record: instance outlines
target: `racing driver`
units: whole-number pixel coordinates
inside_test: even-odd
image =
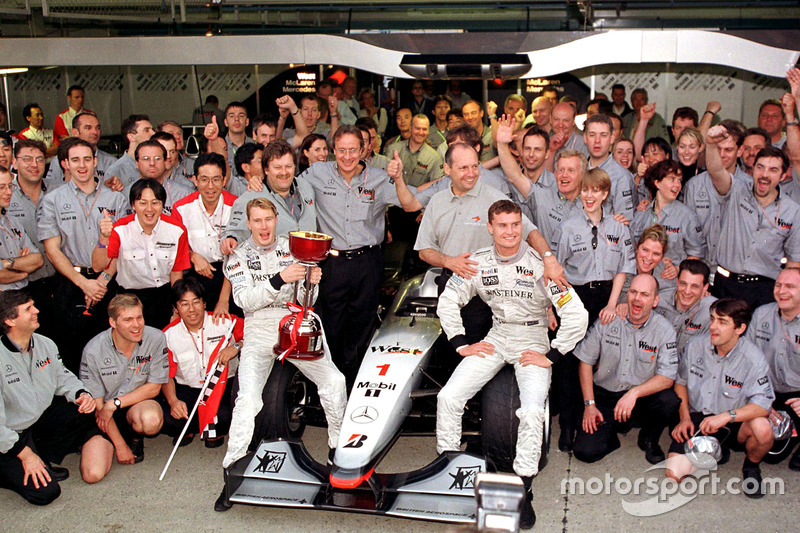
[[[466,401],[476,394],[505,364],[513,364],[520,390],[521,408],[515,412],[520,421],[514,469],[522,479],[526,489],[526,497],[520,520],[520,529],[530,529],[535,523],[535,514],[532,507],[531,481],[538,472],[546,401],[550,384],[551,366],[562,355],[572,350],[586,332],[589,315],[572,287],[565,293],[552,282],[545,284],[543,262],[533,249],[522,241],[522,222],[521,207],[509,200],[498,200],[488,209],[488,230],[494,241],[493,247],[478,250],[472,256],[479,274],[466,279],[454,273],[439,298],[438,311],[442,326],[448,338],[463,359],[438,395],[436,436],[438,453],[460,450],[462,417]],[[483,340],[473,344],[466,343],[460,310],[477,294],[492,310],[492,328]],[[547,310],[553,304],[562,320],[556,338],[549,343]]]
[[[245,312],[244,339],[238,372],[239,390],[232,416],[227,452],[222,466],[226,468],[245,455],[253,435],[255,416],[263,409],[262,393],[276,358],[273,348],[278,342],[279,322],[288,314],[287,303],[294,303],[293,283],[305,277],[305,267],[295,261],[289,252],[288,237],[283,235],[276,237],[277,213],[275,205],[267,198],[254,198],[246,206],[247,226],[252,234],[250,238],[235,249],[226,261],[224,272],[231,284],[234,301]],[[311,360],[290,359],[307,377],[317,385],[321,403],[328,422],[329,444],[331,451],[335,448],[342,422],[346,400],[345,378],[333,363],[326,342],[323,358]],[[227,511],[231,506],[224,489],[215,504],[215,511]],[[315,289],[321,278],[321,269],[314,266],[311,277]],[[304,291],[301,284],[298,299],[302,300]]]

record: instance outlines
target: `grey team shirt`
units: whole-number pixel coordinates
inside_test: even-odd
[[[0,384],[0,453],[8,453],[18,441],[19,433],[34,424],[53,401],[54,396],[63,396],[73,404],[77,393],[86,388],[77,377],[64,367],[60,359],[58,349],[53,341],[37,334],[32,335],[29,353],[22,353],[4,334],[0,339],[0,370],[2,377]]]
[[[385,210],[388,205],[400,206],[394,182],[386,172],[372,167],[364,167],[361,172],[352,177],[349,183],[340,175],[336,161],[315,163],[296,179],[310,184],[314,191],[317,207],[317,220],[320,231],[333,237],[332,248],[340,250],[351,250],[367,246],[377,245],[383,242]]]
[[[682,350],[691,338],[708,332],[710,323],[710,306],[717,299],[710,295],[702,298],[693,306],[685,311],[680,311],[675,304],[675,294],[677,289],[673,287],[661,291],[658,306],[653,310],[666,318],[672,325],[676,333],[678,344],[678,351]]]
[[[769,369],[763,354],[756,345],[742,336],[734,347],[726,356],[719,356],[711,343],[709,334],[695,336],[686,346],[680,355],[680,365],[676,383],[687,387],[690,412],[699,412],[711,415],[721,413],[753,403],[769,410],[774,399],[774,394],[769,376]]]
[[[507,198],[499,191],[485,184],[479,178],[474,187],[461,196],[454,195],[451,188],[437,193],[428,204],[420,226],[414,250],[432,249],[449,256],[455,256],[490,246],[493,242],[487,228],[488,209],[495,201]],[[536,228],[527,218],[523,216],[523,240]]]
[[[113,344],[111,328],[99,334],[87,343],[83,352],[80,369],[81,380],[93,397],[108,400],[130,393],[146,383],[165,384],[169,377],[169,364],[166,337],[161,331],[145,325],[141,342],[136,344],[130,358],[121,353]]]
[[[613,392],[626,391],[645,382],[657,374],[674,380],[678,371],[678,352],[674,331],[663,317],[652,312],[647,321],[639,328],[635,328],[628,320],[617,317],[606,325],[597,320],[584,339],[577,346],[574,353],[579,360],[592,366],[598,365],[593,378],[596,385]]]
[[[800,391],[800,316],[788,321],[780,316],[777,303],[770,303],[756,309],[746,334],[747,338],[759,347],[765,356],[769,368],[769,372],[775,391],[785,393]]]
[[[46,195],[39,205],[38,215],[38,238],[42,241],[52,237],[61,236],[61,250],[74,266],[83,267],[91,267],[91,256],[100,234],[99,225],[104,208],[115,221],[125,214],[126,201],[122,195],[100,184],[87,196],[72,181]]]

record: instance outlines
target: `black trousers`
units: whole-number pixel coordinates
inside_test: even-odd
[[[218,301],[224,280],[223,261],[210,263],[215,270],[211,279],[196,273],[194,269],[188,269],[184,271],[184,278],[194,278],[200,283],[204,290],[205,294],[206,310],[213,311]],[[237,316],[244,317],[243,312],[235,303],[231,293],[228,304],[229,308],[229,313]]]
[[[232,393],[235,378],[229,378],[217,412],[218,422],[216,428],[218,437],[227,434],[230,427],[232,412]],[[186,419],[175,419],[171,414],[171,409],[165,398],[161,395],[159,399],[163,410],[164,422],[161,432],[174,438],[179,435],[186,423]],[[175,388],[177,398],[186,404],[188,413],[190,412],[198,398],[201,388],[196,388],[176,383]],[[199,424],[197,411],[187,431],[188,435],[199,433]]]
[[[573,287],[584,305],[588,313],[588,323],[590,328],[598,318],[601,310],[607,306],[612,289],[612,282],[608,281],[596,287],[592,288],[589,284],[585,285],[577,285]]]
[[[40,325],[36,332],[51,339],[56,339],[58,333],[56,307],[54,299],[58,282],[58,275],[48,277],[39,279],[28,284],[25,289],[32,297],[35,305],[40,312],[38,317]]]
[[[173,312],[173,308],[171,304],[171,285],[168,283],[156,288],[132,289],[125,289],[120,286],[120,292],[128,293],[136,295],[142,301],[144,320],[146,325],[156,328],[160,330],[167,326],[170,322]]]
[[[773,447],[763,460],[769,464],[776,464],[781,462],[787,458],[792,452],[800,441],[800,436],[792,436],[789,440],[775,441]],[[773,403],[773,408],[778,411],[784,411],[789,414],[794,424],[797,433],[800,433],[800,419],[794,409],[785,404],[787,400],[800,397],[800,391],[794,391],[785,393],[775,392],[776,399]]]
[[[578,429],[574,447],[574,456],[580,460],[589,463],[598,461],[621,446],[617,433],[625,433],[635,426],[640,427],[639,441],[649,441],[657,443],[665,427],[676,422],[680,400],[671,387],[655,394],[640,398],[636,402],[630,418],[625,423],[614,420],[614,408],[619,400],[627,391],[617,392],[608,391],[598,386],[594,386],[596,406],[604,418],[593,434],[586,433],[582,427]]]
[[[55,397],[52,403],[32,426],[20,433],[18,449],[23,445],[28,447],[46,463],[61,463],[66,454],[76,452],[92,437],[100,434],[93,414],[79,414],[77,405],[69,403],[62,397]],[[0,453],[0,487],[11,490],[19,494],[29,502],[36,505],[46,505],[57,499],[61,492],[59,484],[54,481],[48,482],[46,487],[41,484],[36,490],[31,479],[23,486],[24,474],[22,463],[13,451],[5,454]]]
[[[56,315],[56,322],[54,340],[58,345],[62,360],[67,368],[78,376],[83,349],[87,342],[109,327],[107,309],[109,303],[115,293],[116,284],[112,281],[108,286],[108,291],[102,300],[87,310],[83,291],[62,275],[57,274],[58,280],[55,288],[54,301],[54,308]],[[95,278],[100,274],[88,274],[89,278]]]
[[[775,280],[764,278],[763,280],[740,283],[717,272],[714,279],[714,289],[715,295],[719,298],[736,298],[744,300],[754,309],[762,305],[774,302],[773,292]]]
[[[320,264],[323,273],[316,309],[321,317],[333,361],[350,383],[355,378],[362,358],[368,346],[376,322],[380,291],[383,275],[383,261],[381,247],[375,246],[354,257],[349,259],[341,255],[337,257],[330,256]]]

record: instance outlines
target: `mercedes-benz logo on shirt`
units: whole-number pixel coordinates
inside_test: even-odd
[[[351,414],[350,419],[354,422],[360,424],[366,424],[370,423],[374,421],[378,418],[378,412],[375,408],[368,406],[363,406],[355,409]]]

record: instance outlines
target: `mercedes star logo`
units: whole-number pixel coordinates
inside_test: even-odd
[[[374,421],[378,418],[378,412],[375,408],[368,406],[362,406],[364,407],[359,407],[354,410],[349,418],[354,422],[360,424],[366,424],[370,423]]]

